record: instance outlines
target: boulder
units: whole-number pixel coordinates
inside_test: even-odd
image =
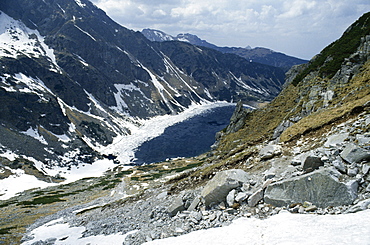
[[[208,207],[213,204],[217,204],[221,202],[226,202],[226,197],[231,190],[236,188],[240,186],[244,183],[249,182],[250,178],[248,174],[244,171],[240,169],[231,169],[233,170],[228,170],[217,173],[206,185],[201,192],[201,195],[204,199],[205,205]]]
[[[251,195],[248,199],[248,204],[251,208],[252,207],[256,206],[259,201],[263,199],[264,195],[264,191],[262,188],[260,189]]]
[[[351,167],[347,169],[347,175],[351,177],[355,177],[359,172],[359,169],[356,167]]]
[[[348,144],[341,153],[340,156],[346,161],[351,164],[354,163],[358,163],[364,161],[370,161],[370,151],[367,150],[360,147],[355,144],[351,143],[352,144]]]
[[[230,191],[226,198],[227,205],[230,207],[234,204],[235,200],[235,198],[236,190],[234,189]]]
[[[320,157],[312,156],[308,156],[305,160],[303,164],[303,168],[304,172],[312,172],[312,171],[317,169],[321,166],[324,166],[324,162],[322,161]]]
[[[236,195],[235,200],[237,203],[240,203],[244,201],[248,198],[248,193],[244,192],[240,192]]]
[[[332,163],[332,165],[342,173],[347,173],[346,167],[343,161],[344,160],[341,160],[340,158],[335,160]]]
[[[261,149],[259,153],[261,160],[267,160],[272,158],[277,155],[281,154],[281,147],[277,145],[267,145]]]
[[[176,212],[180,212],[184,210],[185,210],[184,204],[183,201],[183,197],[184,196],[180,195],[179,196],[175,198],[171,205],[169,206],[167,210],[168,214],[172,217],[176,215],[178,213]]]
[[[349,135],[349,133],[340,133],[342,134],[337,134],[329,136],[327,140],[324,145],[326,147],[334,147],[338,145],[343,143],[344,141],[348,139]]]
[[[370,165],[368,164],[364,164],[362,167],[362,173],[363,175],[367,175],[369,173],[370,169]]]
[[[187,210],[190,211],[195,211],[197,207],[201,202],[201,198],[202,197],[199,196],[195,197],[193,201],[190,206],[189,206]]]
[[[276,206],[285,206],[296,203],[303,203],[307,201],[318,207],[336,206],[343,205],[351,205],[357,196],[357,190],[354,190],[353,186],[347,185],[345,183],[339,182],[338,177],[339,172],[328,169],[322,169],[310,173],[274,183],[267,187],[264,194],[264,201],[269,204]]]

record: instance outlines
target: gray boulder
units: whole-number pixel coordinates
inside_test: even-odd
[[[277,155],[281,154],[281,147],[277,145],[267,145],[260,150],[259,154],[261,159],[264,160],[270,159]]]
[[[305,172],[312,172],[312,171],[317,169],[321,166],[324,166],[324,162],[321,159],[321,158],[314,156],[308,156],[305,160],[303,166],[304,173]]]
[[[260,189],[251,195],[248,199],[248,204],[251,208],[252,207],[256,206],[259,201],[263,199],[264,195],[264,191],[262,188]]]
[[[184,196],[180,195],[179,196],[175,198],[171,205],[168,207],[167,211],[168,213],[171,217],[176,215],[178,213],[176,212],[180,212],[186,209],[185,208],[183,201],[183,197]]]
[[[329,136],[327,140],[324,145],[326,147],[334,147],[340,144],[341,144],[347,140],[349,136],[349,133],[340,133],[342,134],[337,134]]]
[[[340,158],[335,160],[332,163],[332,165],[342,173],[347,173],[346,167],[343,161],[344,160],[341,160]]]
[[[233,190],[230,191],[226,198],[226,202],[229,207],[230,207],[234,204],[235,200],[235,196],[236,192],[234,188]]]
[[[249,182],[250,178],[248,174],[244,171],[240,169],[231,169],[233,170],[228,170],[217,173],[206,185],[201,192],[201,195],[204,199],[206,206],[210,206],[213,204],[217,204],[221,202],[226,202],[226,197],[231,190],[236,188],[240,186],[244,183]]]
[[[264,195],[264,201],[269,204],[276,206],[285,206],[296,203],[303,203],[308,201],[319,207],[346,205],[352,204],[357,196],[357,190],[355,190],[350,186],[340,182],[337,177],[338,172],[327,169],[322,169],[314,172],[282,181],[273,183],[266,188]]]
[[[370,151],[367,150],[360,147],[355,144],[351,143],[352,144],[348,144],[340,154],[343,159],[349,163],[358,163],[364,161],[370,161]]]

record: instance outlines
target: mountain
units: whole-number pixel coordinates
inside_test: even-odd
[[[268,65],[282,68],[287,72],[291,67],[295,65],[307,63],[308,61],[294,57],[278,52],[266,48],[260,47],[252,48],[249,46],[245,48],[237,47],[220,47],[201,39],[197,36],[189,33],[183,34],[179,34],[175,37],[158,30],[148,29],[143,29],[142,34],[147,38],[152,41],[160,42],[169,41],[178,41],[187,42],[199,46],[210,48],[219,51],[223,53],[230,53],[235,54],[246,59],[251,62],[255,62]]]
[[[2,0],[0,4],[0,98],[1,102],[0,113],[1,148],[3,153],[10,152],[23,157],[23,162],[38,161],[49,166],[67,166],[93,162],[100,157],[99,149],[112,143],[115,137],[129,134],[131,129],[136,127],[142,119],[168,114],[177,114],[191,105],[220,101],[241,101],[252,106],[272,99],[281,91],[285,75],[280,69],[250,62],[237,56],[199,47],[186,43],[152,43],[140,33],[128,29],[114,22],[100,9],[87,0]]]
[[[254,242],[296,244],[304,240],[307,245],[324,241],[345,244],[361,243],[366,244],[369,239],[370,224],[368,220],[370,199],[370,86],[370,11],[362,16],[344,32],[342,36],[324,49],[307,64],[293,67],[288,73],[284,89],[275,99],[261,108],[252,111],[244,109],[243,104],[239,102],[228,126],[217,135],[217,141],[212,151],[193,158],[168,159],[164,162],[127,169],[118,165],[98,178],[86,178],[67,184],[61,184],[42,189],[30,189],[8,200],[0,201],[0,237],[5,243],[42,244],[64,243],[69,244],[86,243],[95,244],[107,243],[132,244],[163,244],[157,239],[171,238],[164,244],[177,244],[177,241],[200,243],[211,241],[222,243],[241,240]],[[42,83],[24,79],[21,75],[9,76],[2,78],[2,92],[14,93],[17,89],[25,92],[35,91],[39,94],[13,96],[10,101],[26,100],[29,104],[42,102],[47,106],[53,102],[53,93],[48,97],[39,97]],[[197,51],[186,42],[177,47],[176,42],[165,42],[155,46],[175,64],[187,61],[183,73],[194,72],[196,66],[190,63],[205,57],[197,53],[180,54],[179,50]],[[5,175],[19,166],[35,174],[35,168],[30,168],[21,158],[10,163],[2,159],[0,176]],[[85,113],[70,105],[64,109],[67,118],[74,111],[76,120]],[[49,50],[41,43],[30,51],[42,54]],[[198,230],[191,240],[183,239],[182,235]],[[26,44],[42,40],[35,32],[32,40],[27,40]],[[228,226],[232,234],[222,232],[221,226]],[[37,107],[26,107],[25,113],[31,113]],[[213,231],[210,239],[205,235],[206,229]],[[32,134],[43,142],[46,136]],[[251,231],[245,229],[246,223],[254,227]],[[5,52],[10,56],[15,44]],[[24,46],[18,50],[30,55]],[[71,131],[75,130],[76,124],[69,124]],[[314,227],[313,232],[307,232],[307,226]],[[56,66],[46,68],[58,71]],[[16,132],[9,127],[6,132]],[[290,229],[293,221],[296,229]],[[56,103],[64,103],[59,98]],[[146,132],[154,130],[150,126]]]

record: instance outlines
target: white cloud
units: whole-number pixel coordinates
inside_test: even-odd
[[[138,30],[145,28],[159,29],[173,35],[180,33],[187,32],[197,35],[201,38],[220,46],[263,46],[292,55],[309,59],[328,44],[340,37],[345,29],[365,12],[370,11],[370,2],[366,0],[278,0],[178,0],[92,0],[96,5],[104,10],[116,21],[128,28]]]

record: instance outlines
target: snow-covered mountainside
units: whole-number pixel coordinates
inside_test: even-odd
[[[178,41],[190,43],[198,46],[210,48],[219,51],[223,53],[230,53],[235,54],[246,59],[251,62],[255,62],[272,66],[279,67],[285,70],[289,70],[292,66],[300,64],[307,63],[308,61],[294,57],[278,52],[272,50],[267,48],[260,47],[252,48],[248,46],[244,48],[240,47],[220,47],[201,39],[197,36],[189,33],[183,33],[179,34],[175,37],[158,30],[148,29],[143,29],[142,34],[147,38],[152,41],[160,42],[169,41]]]
[[[116,157],[102,154],[102,149],[113,143],[115,139],[128,135],[145,119],[160,115],[176,115],[192,106],[222,101],[231,102],[242,101],[246,104],[253,105],[273,99],[280,91],[284,82],[284,73],[279,69],[249,62],[236,56],[225,55],[212,50],[203,50],[190,44],[162,44],[150,42],[141,33],[126,29],[113,21],[101,10],[87,0],[1,0],[0,8],[0,151],[4,164],[8,167],[15,162],[27,173],[38,172],[40,179],[47,179],[41,167],[70,167],[93,162],[105,157],[109,159]],[[2,177],[8,177],[12,170],[8,169]],[[30,169],[34,162],[38,166],[38,170]]]

